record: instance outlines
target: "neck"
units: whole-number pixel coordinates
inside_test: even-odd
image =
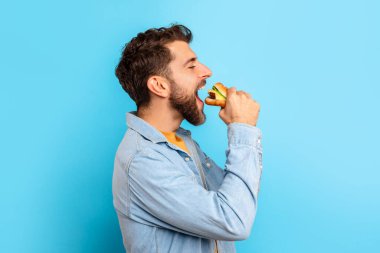
[[[154,105],[152,103],[149,105],[138,109],[137,116],[139,117],[160,131],[167,132],[175,132],[179,128],[181,123],[182,123],[183,119],[182,115],[172,108],[167,104]]]

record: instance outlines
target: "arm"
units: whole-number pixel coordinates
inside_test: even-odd
[[[131,193],[132,202],[156,218],[149,221],[154,223],[156,219],[162,221],[158,225],[180,232],[200,237],[221,240],[242,240],[248,237],[255,217],[257,201],[257,195],[261,171],[261,167],[259,158],[260,148],[257,143],[261,135],[259,128],[240,123],[232,123],[228,125],[229,142],[227,151],[226,174],[218,191],[208,191],[195,182],[192,177],[182,171],[162,154],[152,149],[146,149],[135,156],[129,167],[129,186]],[[137,212],[133,213],[133,207],[131,211],[131,217],[141,215]]]

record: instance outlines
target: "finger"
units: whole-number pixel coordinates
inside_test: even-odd
[[[245,95],[249,98],[251,99],[252,98],[250,94],[246,92],[245,91]]]
[[[248,93],[242,90],[237,92],[237,93],[241,95],[243,95],[248,98],[251,98],[251,95]]]
[[[245,94],[243,95],[248,94],[246,92],[242,90],[239,90],[235,92],[238,94],[242,95]]]
[[[232,95],[236,93],[236,88],[234,87],[230,87],[232,88],[228,88],[227,91],[227,97]]]
[[[215,106],[219,106],[223,108],[225,107],[226,101],[224,100],[219,100],[208,98],[207,99],[206,97],[205,102],[208,105]]]

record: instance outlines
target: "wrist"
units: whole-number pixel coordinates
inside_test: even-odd
[[[254,121],[250,121],[242,119],[236,118],[234,119],[232,119],[230,123],[240,123],[247,124],[252,126],[256,126],[257,122],[256,120]]]

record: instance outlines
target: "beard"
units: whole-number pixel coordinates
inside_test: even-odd
[[[206,121],[206,116],[203,111],[198,108],[197,104],[197,100],[196,96],[197,90],[192,94],[188,95],[185,90],[181,88],[171,79],[171,93],[169,99],[171,106],[175,109],[192,125],[197,126],[202,124]],[[196,86],[199,87],[204,82],[201,82]]]

